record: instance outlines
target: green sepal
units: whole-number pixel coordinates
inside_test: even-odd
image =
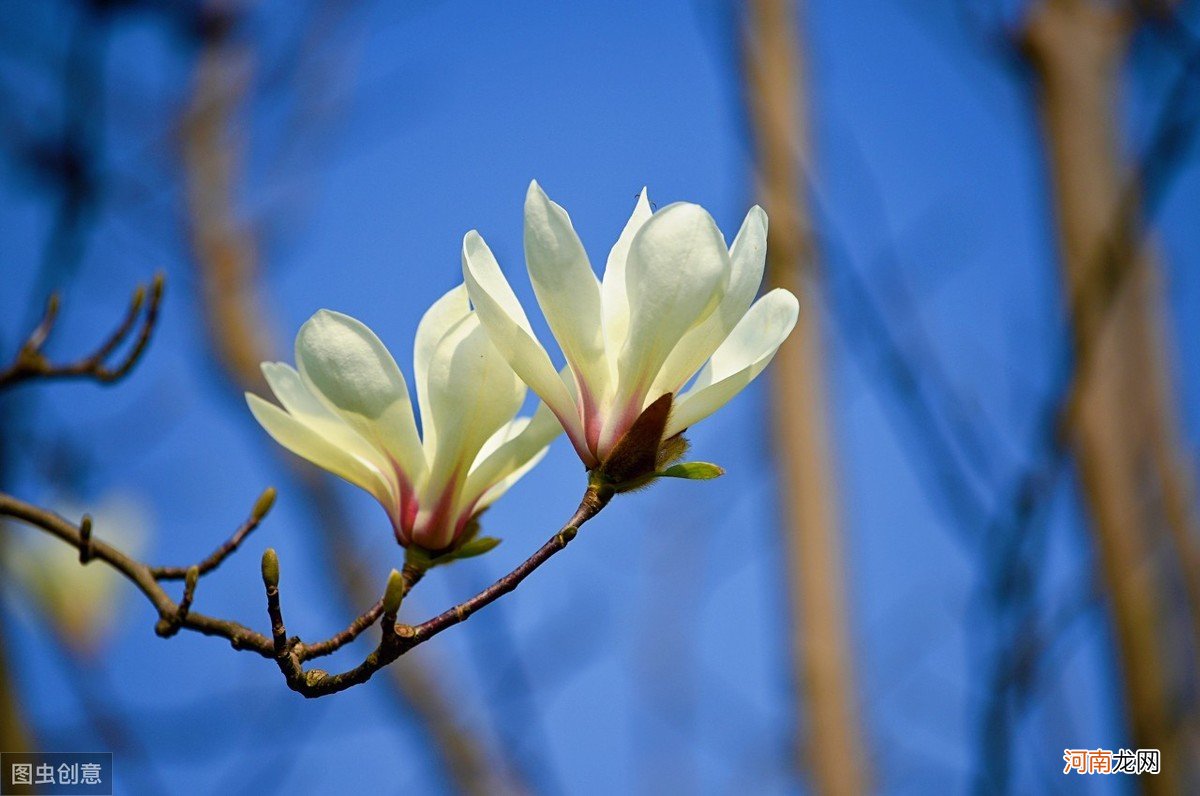
[[[458,547],[444,552],[433,553],[417,546],[409,546],[406,550],[406,563],[419,569],[426,570],[462,559],[472,558],[487,553],[499,545],[502,540],[495,537],[478,537],[479,527],[477,519],[473,519]]]
[[[705,462],[683,462],[671,466],[658,473],[658,476],[694,480],[709,480],[717,478],[725,474],[725,470],[716,464]]]
[[[496,537],[478,537],[468,542],[460,547],[456,552],[452,554],[455,559],[463,559],[475,557],[486,553],[498,546],[502,540]]]

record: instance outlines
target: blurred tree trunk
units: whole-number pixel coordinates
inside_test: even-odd
[[[268,303],[260,293],[256,276],[258,260],[253,234],[235,209],[240,150],[237,113],[250,82],[249,53],[228,35],[228,22],[217,19],[212,25],[195,73],[193,98],[184,119],[181,137],[189,228],[212,346],[228,383],[236,392],[266,390],[259,368],[261,362],[278,358],[265,315]],[[408,717],[422,728],[455,792],[492,796],[523,791],[510,770],[490,760],[481,742],[458,721],[454,707],[439,688],[439,680],[414,656],[406,656],[388,667],[381,677],[391,684]],[[320,528],[342,590],[351,604],[366,607],[379,598],[384,581],[372,582],[370,569],[351,546],[348,518],[326,478],[295,457],[276,447],[298,486],[302,487]]]
[[[0,752],[21,753],[34,751],[34,742],[25,723],[18,694],[18,685],[10,666],[6,646],[9,636],[2,605],[0,605]],[[0,481],[5,481],[7,458],[5,428],[0,427]],[[14,531],[11,527],[0,529],[0,560],[4,555],[3,547],[10,542],[9,534]],[[0,399],[0,408],[10,412],[9,407]],[[8,415],[0,412],[0,417],[7,421]],[[20,530],[28,533],[29,528]],[[0,420],[0,426],[5,424]]]
[[[21,753],[33,751],[32,744],[18,702],[13,674],[9,668],[4,642],[6,638],[6,629],[0,620],[0,752],[9,753]]]
[[[790,598],[795,679],[799,692],[797,756],[807,764],[816,791],[823,794],[865,794],[870,779],[857,702],[854,661],[848,627],[835,465],[829,438],[820,307],[817,288],[818,273],[800,161],[810,154],[805,87],[797,39],[798,29],[789,0],[755,0],[750,4],[745,59],[748,104],[758,151],[758,176],[762,202],[770,217],[766,280],[771,287],[786,287],[801,299],[801,315],[795,332],[779,351],[771,373],[773,438],[776,450]]]
[[[1192,499],[1193,479],[1182,444],[1168,357],[1170,349],[1159,267],[1143,239],[1137,194],[1124,187],[1129,177],[1120,155],[1118,86],[1135,21],[1126,8],[1096,0],[1045,0],[1036,5],[1026,21],[1025,45],[1038,79],[1040,111],[1055,199],[1063,278],[1072,311],[1071,323],[1078,359],[1068,433],[1075,450],[1113,620],[1133,743],[1162,751],[1163,775],[1142,780],[1149,791],[1178,793],[1186,790],[1188,759],[1195,761],[1195,673],[1200,603],[1197,520]]]

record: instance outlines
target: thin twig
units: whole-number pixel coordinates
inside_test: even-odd
[[[19,350],[13,361],[0,371],[0,390],[26,381],[79,378],[107,384],[120,380],[130,372],[143,355],[157,324],[164,286],[164,278],[161,273],[155,276],[150,288],[150,299],[147,306],[145,286],[139,286],[134,292],[125,316],[119,326],[90,354],[73,362],[55,364],[43,353],[43,348],[53,330],[61,301],[56,293],[50,296],[41,319]],[[126,356],[117,363],[108,362],[114,352],[132,338],[133,344]]]
[[[0,516],[11,517],[46,531],[79,550],[90,544],[91,560],[104,562],[131,581],[147,598],[158,612],[160,621],[179,622],[181,628],[227,639],[235,649],[245,649],[269,658],[274,656],[272,642],[264,636],[236,622],[221,619],[190,611],[183,617],[179,616],[179,606],[165,591],[154,577],[149,566],[132,558],[120,550],[96,538],[86,541],[80,527],[49,510],[32,505],[0,491]]]
[[[565,526],[531,556],[509,573],[471,598],[416,626],[396,625],[382,629],[380,643],[358,666],[337,674],[330,674],[320,669],[302,670],[300,657],[294,649],[277,661],[289,686],[309,699],[336,693],[366,682],[377,672],[413,648],[429,640],[443,631],[464,621],[474,613],[513,590],[535,570],[564,548],[576,535],[580,527],[602,510],[613,495],[609,488],[592,484],[588,489],[575,513]],[[268,588],[268,608],[274,620],[276,610]]]
[[[396,625],[394,613],[386,615],[383,598],[354,620],[347,629],[324,641],[306,645],[297,637],[288,637],[280,600],[278,559],[272,549],[263,556],[263,575],[272,636],[268,637],[235,622],[190,611],[195,590],[202,573],[200,564],[185,568],[185,591],[179,603],[174,602],[159,582],[170,569],[153,567],[134,559],[114,547],[83,533],[87,523],[75,524],[50,511],[0,492],[0,516],[12,517],[46,531],[81,551],[88,550],[91,559],[106,563],[135,584],[158,610],[157,634],[166,638],[184,629],[227,639],[235,649],[245,649],[276,661],[289,687],[308,698],[330,695],[362,683],[408,651],[453,626],[512,590],[575,537],[580,527],[604,508],[613,495],[610,488],[592,483],[569,522],[523,563],[475,596],[418,625]],[[303,670],[304,661],[334,652],[353,640],[383,616],[380,644],[358,666],[333,676],[319,669]],[[404,567],[402,594],[407,594],[424,573],[419,568]],[[270,508],[270,500],[259,499],[250,517],[255,526]],[[210,572],[232,549],[221,556],[210,556]]]
[[[250,516],[234,533],[231,537],[207,557],[195,566],[201,576],[215,569],[238,548],[242,543],[259,525],[273,504],[276,496],[275,489],[269,488],[263,492]],[[186,578],[191,566],[164,566],[151,568],[151,574],[157,580],[181,580]]]
[[[381,598],[365,612],[354,619],[347,628],[324,641],[302,646],[296,651],[301,661],[329,655],[353,641],[375,623],[384,612],[384,600]],[[406,563],[402,573],[403,581],[402,597],[406,596],[424,575],[426,571]]]
[[[298,653],[302,661],[329,655],[350,643],[378,621],[382,613],[383,607],[383,602],[381,598],[365,612],[354,619],[346,629],[336,634],[325,641],[304,646]]]

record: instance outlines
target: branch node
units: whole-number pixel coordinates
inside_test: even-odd
[[[92,517],[88,514],[84,514],[81,520],[79,528],[80,537],[79,556],[80,563],[86,565],[91,559],[93,554],[92,537]]]
[[[185,579],[185,586],[183,595],[177,613],[178,620],[182,622],[186,617],[193,601],[195,591],[199,577],[199,570],[198,566],[193,566],[188,569]]]

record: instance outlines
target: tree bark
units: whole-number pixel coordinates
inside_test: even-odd
[[[1180,441],[1179,416],[1168,363],[1169,343],[1159,267],[1143,238],[1136,195],[1127,190],[1118,132],[1118,84],[1134,21],[1119,5],[1085,0],[1044,0],[1031,10],[1024,33],[1026,49],[1038,78],[1039,108],[1054,196],[1063,281],[1071,309],[1072,334],[1078,359],[1069,429],[1110,606],[1133,743],[1162,751],[1163,774],[1142,780],[1150,793],[1176,793],[1197,781],[1187,761],[1196,759],[1194,678],[1200,621],[1197,555],[1198,526],[1192,495],[1193,477]]]
[[[277,358],[266,314],[268,302],[261,296],[256,275],[258,261],[254,237],[235,209],[239,148],[236,133],[237,111],[250,79],[248,53],[217,35],[202,51],[195,76],[193,97],[184,120],[181,136],[189,231],[213,349],[228,383],[236,392],[264,390],[259,363]],[[492,794],[524,792],[512,772],[490,760],[481,741],[462,724],[435,678],[417,658],[403,658],[388,667],[387,678],[409,717],[421,726],[453,791],[466,794]],[[347,543],[349,522],[327,481],[305,464],[279,449],[286,466],[308,499],[329,550],[340,585],[349,602],[365,607],[379,598],[384,583],[370,583],[365,564]]]
[[[4,647],[5,629],[0,620],[0,752],[9,753],[23,753],[33,751],[33,746],[20,709],[13,672],[10,670]]]
[[[798,52],[797,25],[788,0],[755,0],[750,4],[746,52],[747,97],[757,148],[759,190],[770,220],[767,266],[767,284],[791,290],[801,301],[798,327],[776,356],[771,377],[771,406],[784,535],[794,663],[802,729],[797,736],[797,754],[809,770],[815,790],[823,794],[858,794],[867,792],[870,779],[857,702],[853,654],[849,630],[835,463],[829,437],[818,277],[804,182],[799,161],[810,152],[801,57]]]

